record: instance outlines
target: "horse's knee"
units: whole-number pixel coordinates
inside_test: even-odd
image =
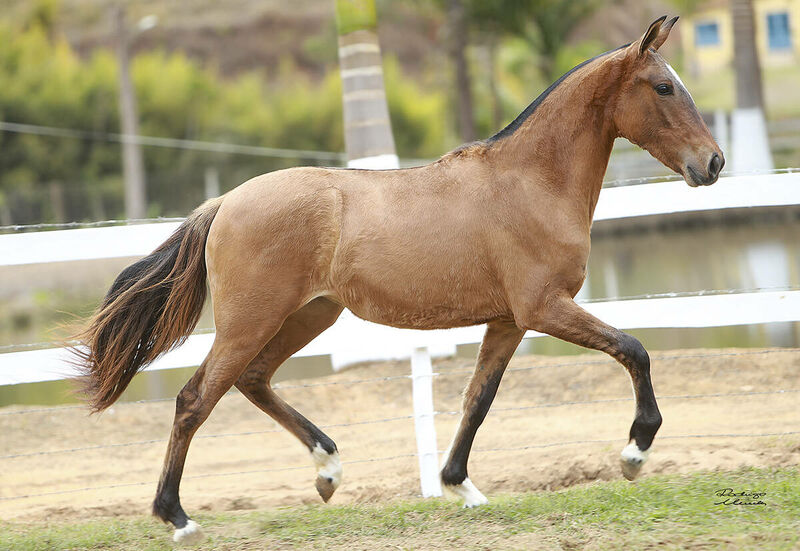
[[[649,373],[650,363],[650,358],[648,353],[640,341],[636,338],[624,332],[620,332],[617,345],[617,353],[624,364],[630,368]]]

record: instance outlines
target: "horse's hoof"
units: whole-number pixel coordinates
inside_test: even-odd
[[[488,500],[475,486],[468,477],[460,484],[454,485],[443,484],[443,488],[452,495],[463,500],[463,508],[472,508],[487,504]]]
[[[338,485],[334,484],[334,479],[328,476],[318,475],[316,481],[315,486],[320,496],[325,503],[327,503],[335,491]]]
[[[323,449],[319,443],[311,452],[312,458],[317,468],[318,475],[315,484],[315,486],[321,498],[327,503],[341,482],[342,476],[342,470],[338,452],[337,450],[330,454]]]
[[[649,454],[649,450],[641,451],[636,444],[632,441],[622,451],[620,459],[620,463],[623,476],[630,481],[634,480],[638,475],[647,459]]]
[[[190,519],[184,527],[179,529],[176,529],[173,536],[173,541],[183,545],[193,545],[201,542],[206,538],[202,530],[196,522]]]

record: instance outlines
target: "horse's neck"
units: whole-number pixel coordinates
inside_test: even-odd
[[[586,222],[590,224],[602,185],[616,133],[611,121],[610,110],[613,103],[612,90],[603,92],[609,96],[607,102],[596,96],[588,98],[587,93],[573,85],[570,89],[560,90],[558,96],[551,102],[546,101],[512,134],[496,144],[497,161],[507,167],[513,167],[519,171],[519,178],[528,181],[533,188],[547,188],[551,192],[572,198],[580,214],[586,216]]]

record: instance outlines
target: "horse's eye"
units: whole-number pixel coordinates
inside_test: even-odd
[[[668,84],[660,84],[655,87],[655,89],[659,95],[669,95],[673,93],[673,89],[672,85]]]

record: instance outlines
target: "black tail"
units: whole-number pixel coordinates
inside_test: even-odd
[[[182,343],[195,327],[201,313],[206,294],[205,244],[211,224],[222,202],[222,197],[208,201],[194,211],[168,239],[151,254],[123,270],[109,290],[101,306],[90,321],[88,327],[75,338],[81,343],[70,349],[77,358],[76,363],[84,375],[84,389],[87,400],[93,411],[102,411],[115,402],[126,388],[136,373],[163,353]]]

